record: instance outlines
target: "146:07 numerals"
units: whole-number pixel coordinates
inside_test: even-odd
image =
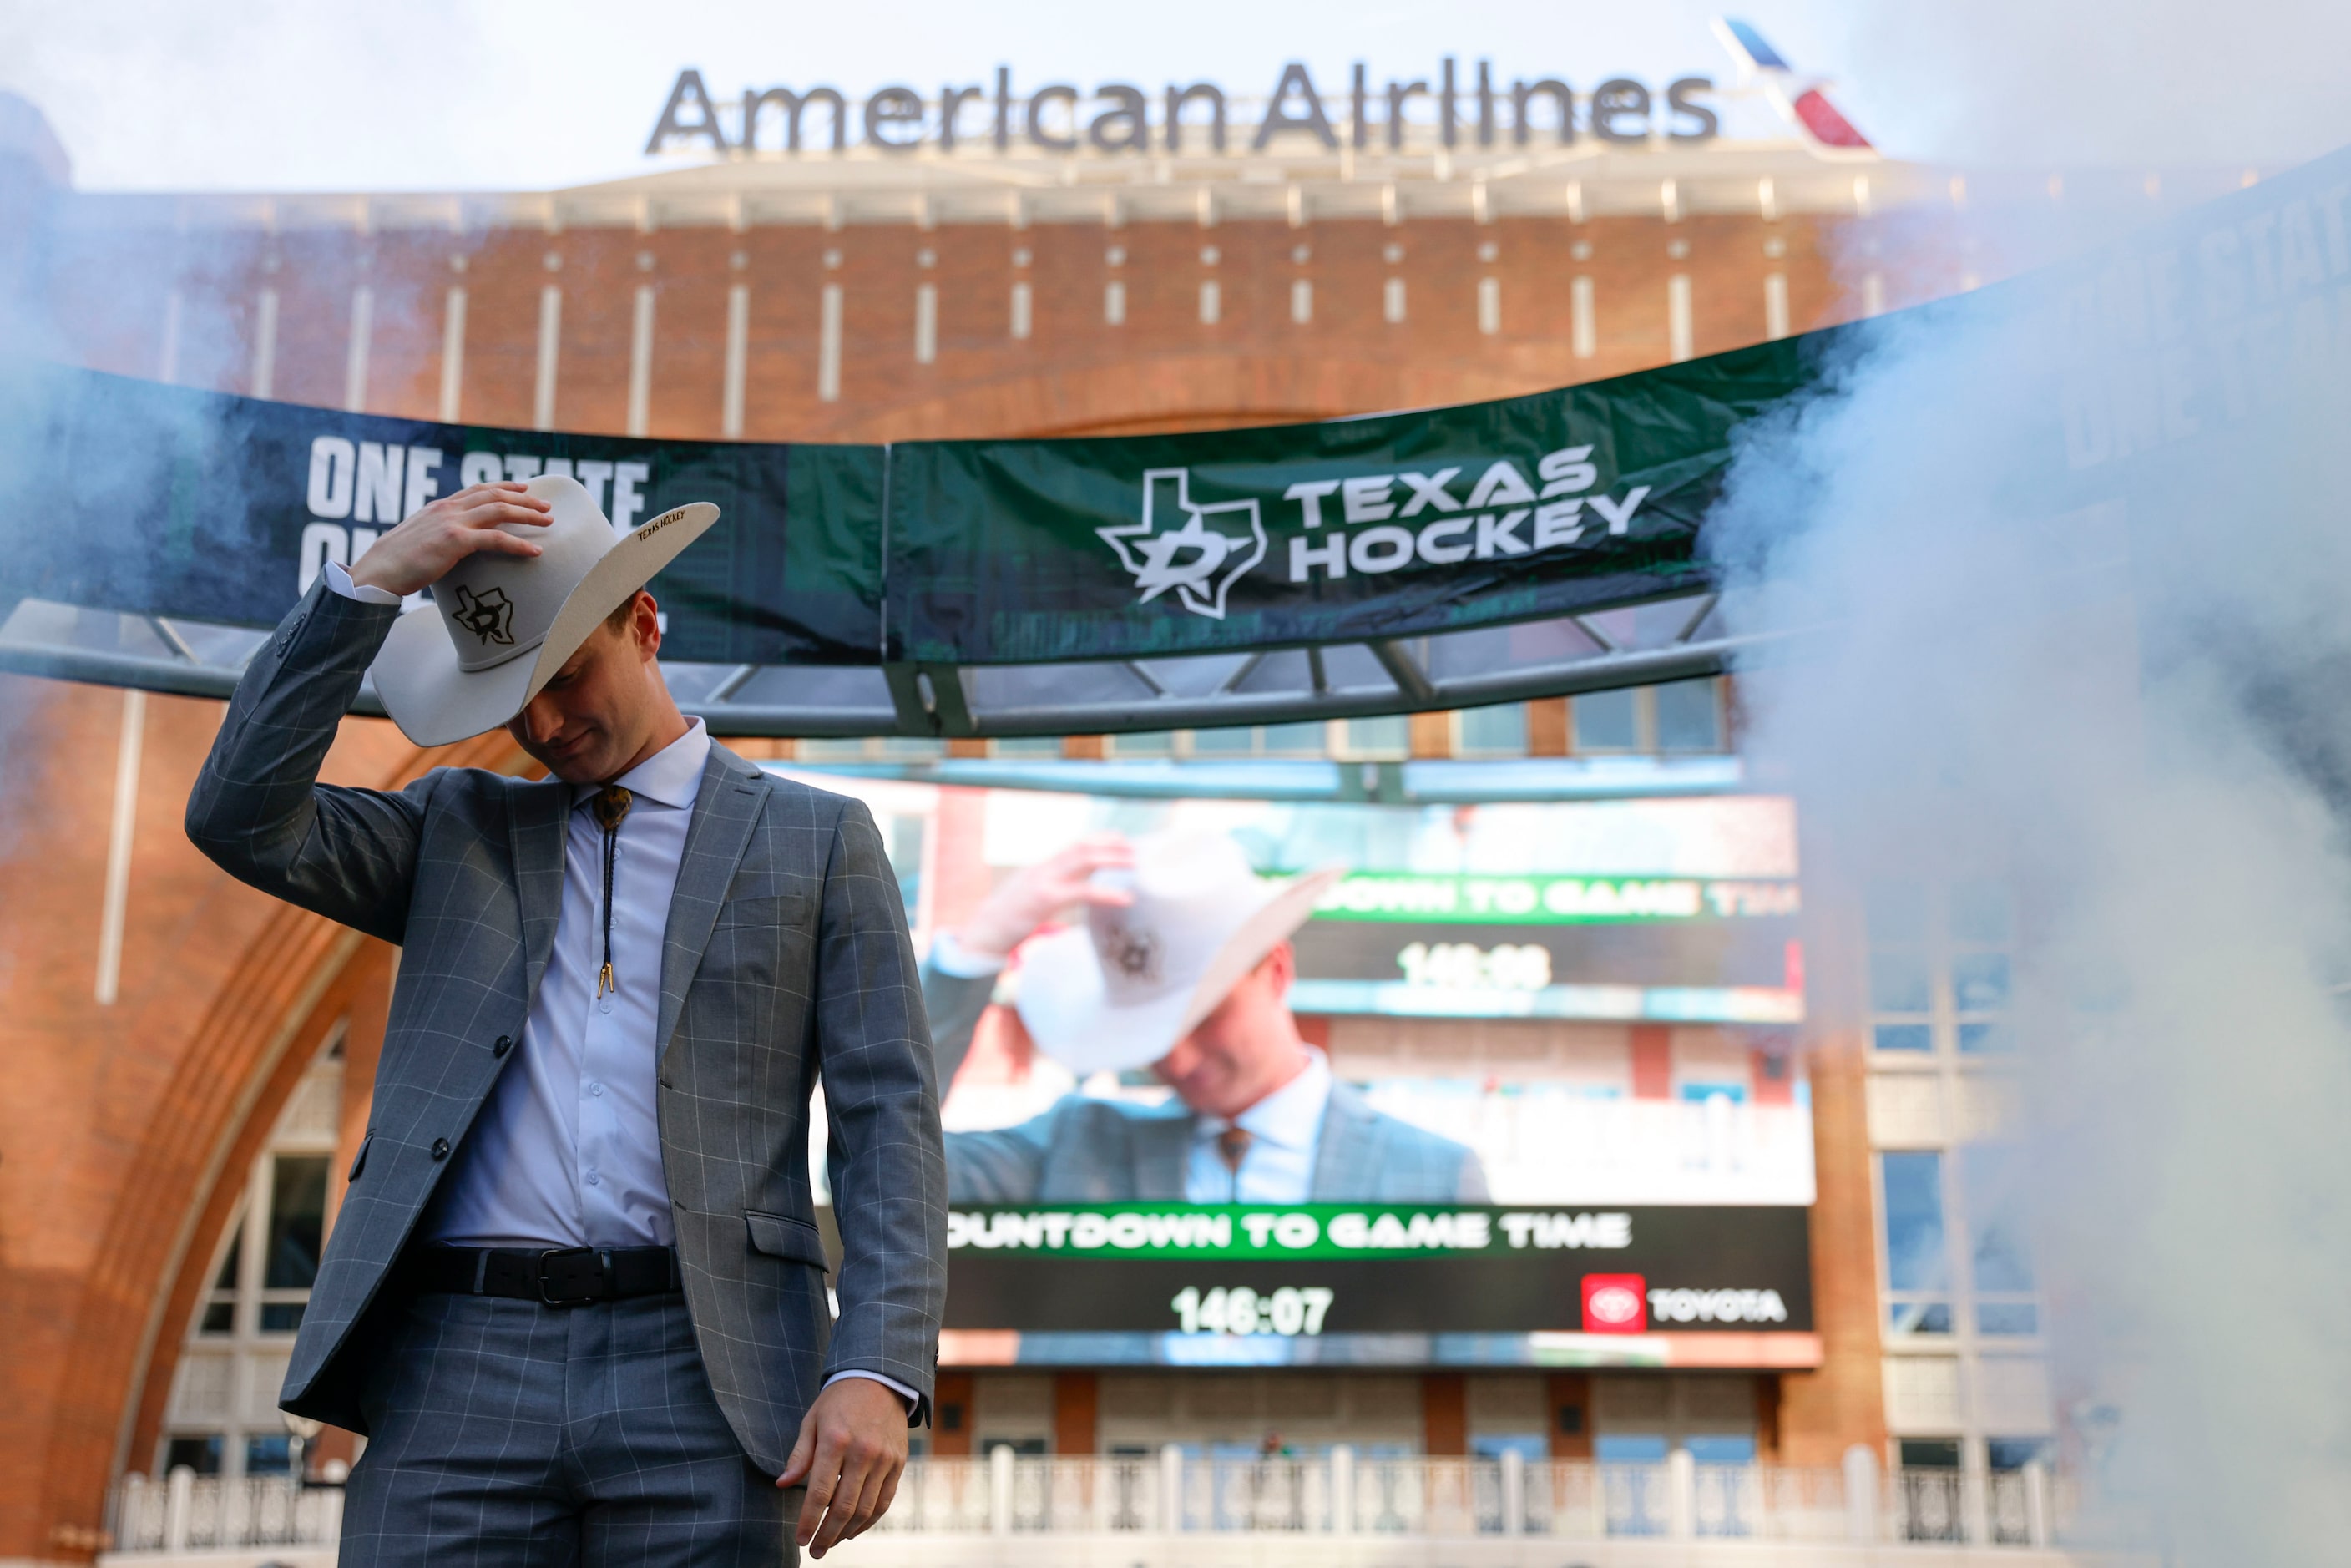
[[[1331,1289],[1282,1287],[1265,1295],[1247,1287],[1217,1287],[1205,1291],[1187,1286],[1170,1301],[1183,1333],[1319,1335],[1335,1294]]]

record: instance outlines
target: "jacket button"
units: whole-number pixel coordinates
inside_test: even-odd
[[[445,1159],[451,1151],[451,1145],[446,1139],[436,1139],[431,1146],[430,1153],[433,1159],[436,1161]]]
[[[501,1035],[495,1041],[492,1049],[495,1057],[503,1057],[512,1048],[513,1042],[511,1036]]]

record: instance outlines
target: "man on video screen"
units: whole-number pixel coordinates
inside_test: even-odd
[[[1008,879],[959,930],[940,937],[922,976],[943,1088],[953,1081],[1006,961],[1026,941],[1018,977],[1019,1019],[1039,1047],[1082,1079],[1145,1067],[1174,1093],[1164,1104],[1071,1093],[1031,1120],[1008,1128],[947,1134],[950,1201],[963,1203],[1181,1201],[1202,1203],[1399,1202],[1484,1203],[1489,1188],[1478,1155],[1465,1145],[1378,1112],[1332,1074],[1326,1056],[1303,1040],[1286,1000],[1296,966],[1290,938],[1340,873],[1326,869],[1276,884],[1259,879],[1238,845],[1221,834],[1160,834],[1132,843],[1113,834],[1091,837]],[[1029,942],[1057,913],[1080,905],[1083,923]]]

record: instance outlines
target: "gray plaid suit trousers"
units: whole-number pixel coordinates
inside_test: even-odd
[[[713,1395],[683,1301],[674,1294],[565,1309],[496,1298],[441,1294],[415,1297],[389,1320],[360,1398],[373,1434],[349,1482],[339,1568],[633,1568],[637,1564],[747,1568],[797,1560],[789,1536],[805,1489],[780,1490],[740,1450]]]

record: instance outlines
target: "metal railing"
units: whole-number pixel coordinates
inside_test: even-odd
[[[1573,1460],[1364,1457],[1343,1447],[1310,1458],[1199,1458],[1172,1447],[1147,1457],[1018,1458],[1007,1448],[982,1458],[914,1459],[877,1532],[895,1536],[1157,1535],[1175,1533],[1444,1539],[1538,1537],[1579,1541],[1637,1538],[1996,1548],[2050,1545],[2072,1513],[2070,1490],[2040,1468],[2000,1474],[1908,1469],[1882,1473],[1865,1450],[1852,1451],[1842,1469],[1695,1464],[1685,1452],[1656,1465]],[[117,1555],[333,1542],[340,1532],[342,1496],[339,1488],[300,1487],[283,1478],[201,1479],[183,1469],[161,1481],[132,1475],[117,1484],[109,1514]]]
[[[161,1480],[132,1474],[118,1483],[109,1502],[109,1531],[117,1552],[170,1552],[254,1547],[317,1545],[335,1542],[340,1536],[344,1495],[339,1487],[303,1487],[284,1477],[198,1478],[183,1467]]]

